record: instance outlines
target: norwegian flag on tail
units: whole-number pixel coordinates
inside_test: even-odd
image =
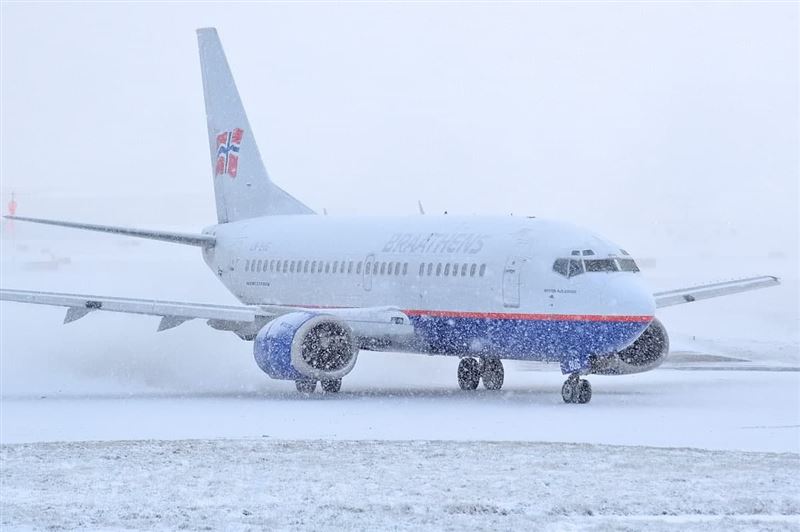
[[[219,133],[216,138],[217,150],[217,159],[215,169],[215,175],[221,175],[226,174],[232,177],[236,177],[238,168],[240,146],[243,136],[243,129],[236,128],[231,131],[223,132]]]

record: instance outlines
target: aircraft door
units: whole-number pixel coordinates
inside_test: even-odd
[[[524,259],[517,257],[509,257],[503,272],[503,283],[502,287],[503,297],[503,302],[505,307],[516,308],[520,307],[520,272]]]
[[[363,271],[363,283],[364,290],[369,291],[372,289],[372,271],[375,264],[375,258],[373,254],[369,254],[366,258]]]

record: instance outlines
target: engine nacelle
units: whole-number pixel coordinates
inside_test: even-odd
[[[351,328],[344,322],[328,315],[310,312],[293,312],[278,317],[265,325],[257,334],[254,343],[254,357],[259,367],[272,378],[292,380],[311,378],[318,380],[330,380],[342,378],[352,370],[355,364],[358,352]]]
[[[664,361],[669,351],[669,339],[666,329],[658,319],[654,319],[648,327],[633,344],[611,357],[596,358],[592,362],[591,373],[605,375],[617,375],[637,373],[648,371],[658,367]]]

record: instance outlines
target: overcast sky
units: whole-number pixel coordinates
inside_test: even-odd
[[[19,194],[20,214],[153,227],[164,225],[198,228],[215,220],[195,28],[217,26],[269,172],[277,183],[314,208],[336,214],[414,214],[420,198],[429,212],[523,214],[569,219],[590,227],[639,252],[708,248],[711,253],[764,255],[780,249],[796,257],[798,242],[798,5],[761,3],[718,5],[628,3],[391,5],[247,4],[192,5],[2,4],[2,203],[13,189]]]

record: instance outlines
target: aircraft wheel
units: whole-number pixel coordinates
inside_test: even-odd
[[[478,360],[474,358],[462,358],[459,363],[458,368],[458,381],[459,385],[462,390],[474,390],[477,388],[480,381],[481,374]]]
[[[342,379],[333,379],[331,380],[322,380],[321,383],[322,390],[327,393],[337,393],[340,391],[342,383]]]
[[[578,391],[577,398],[577,403],[582,404],[586,404],[591,400],[592,394],[592,388],[590,382],[587,380],[581,379],[579,383],[577,390]]]
[[[568,379],[568,380],[563,383],[561,394],[562,392],[562,398],[565,403],[573,403],[575,402],[574,398],[577,393],[576,387],[572,381]]]
[[[590,382],[584,379],[580,379],[578,375],[576,374],[570,376],[564,383],[562,387],[562,398],[565,403],[571,403],[586,404],[591,400],[592,394],[592,388]]]
[[[295,381],[297,391],[301,393],[310,394],[314,392],[316,388],[317,381],[313,379],[299,379]]]
[[[502,386],[504,382],[504,368],[501,360],[497,359],[484,359],[482,378],[484,386],[487,390],[499,390]]]

